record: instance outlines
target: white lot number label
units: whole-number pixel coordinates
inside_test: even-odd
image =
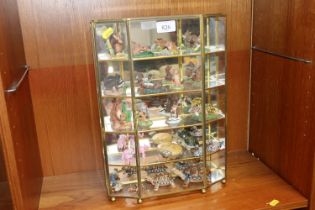
[[[156,25],[157,29],[157,33],[163,33],[172,32],[176,31],[176,21],[174,20],[170,20],[172,21],[165,21],[157,22]]]

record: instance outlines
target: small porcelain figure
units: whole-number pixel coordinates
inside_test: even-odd
[[[195,34],[194,35],[191,31],[187,30],[183,35],[183,38],[185,47],[190,48],[194,48],[196,52],[199,48],[200,50],[200,37]]]
[[[120,179],[118,173],[118,169],[115,168],[114,171],[109,174],[110,182],[110,186],[111,184],[112,189],[114,192],[118,192],[122,190],[122,184],[120,183]]]
[[[122,53],[123,49],[123,42],[120,35],[117,33],[115,33],[111,36],[110,41],[116,55]]]
[[[122,154],[122,159],[125,165],[130,165],[134,159],[134,150],[127,148],[129,149],[124,150]]]
[[[154,187],[154,191],[158,191],[159,189],[159,187],[172,186],[170,187],[175,188],[176,186],[174,180],[175,179],[171,177],[169,173],[158,173],[147,177],[146,181],[147,181],[153,185]]]

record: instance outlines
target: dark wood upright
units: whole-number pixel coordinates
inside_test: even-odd
[[[314,102],[315,90],[315,71],[314,64],[307,64],[255,51],[254,50],[252,60],[251,103],[250,134],[249,149],[259,157],[269,166],[309,199],[314,185],[313,176],[313,167],[315,140],[314,130],[315,118],[314,112],[315,108]],[[294,0],[290,1],[284,0],[255,0],[254,9],[253,36],[253,45],[260,48],[289,56],[301,58],[315,62],[315,2],[311,0]]]
[[[33,114],[32,103],[30,94],[29,81],[28,76],[26,76],[17,91],[12,93],[4,93],[9,88],[21,78],[25,71],[25,63],[26,65],[22,35],[20,25],[17,2],[14,0],[2,0],[0,3],[0,92],[0,127],[1,151],[4,155],[4,164],[9,185],[14,208],[20,210],[32,210],[38,209],[38,205],[42,181],[42,171]]]

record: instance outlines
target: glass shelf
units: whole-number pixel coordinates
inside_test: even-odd
[[[164,59],[175,58],[185,57],[196,56],[201,56],[201,53],[195,53],[183,54],[179,53],[179,54],[172,55],[162,56],[147,57],[139,58],[132,58],[133,61],[137,61],[154,60]],[[213,53],[218,52],[216,51],[211,52]],[[217,51],[219,52],[219,50]]]

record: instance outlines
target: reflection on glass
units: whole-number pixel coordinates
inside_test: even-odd
[[[206,33],[206,38],[205,49],[206,53],[224,51],[225,49],[225,36],[226,38],[225,31],[225,18],[223,17],[211,17],[206,19],[205,23]]]
[[[107,61],[99,64],[100,87],[100,88],[102,96],[131,96],[130,79],[130,73],[129,66],[127,62]]]
[[[122,99],[120,98],[104,98],[102,102],[103,102],[103,112],[105,116],[104,117],[105,131],[109,132],[116,131],[131,131],[133,128],[133,122],[132,103],[131,98]]]
[[[206,71],[205,77],[206,87],[209,88],[214,88],[220,86],[224,86],[225,84],[225,54],[223,53],[219,53],[217,54],[210,54],[206,56],[205,67],[205,73]]]
[[[126,27],[125,23],[114,22],[112,23],[100,23],[96,24],[95,29],[95,41],[97,53],[97,57],[99,61],[105,60],[116,59],[127,59],[128,57],[128,49]]]
[[[183,19],[182,22],[181,30],[183,34],[182,35],[181,46],[181,50],[182,54],[186,54],[197,53],[201,51],[200,40],[200,28],[199,19]]]

